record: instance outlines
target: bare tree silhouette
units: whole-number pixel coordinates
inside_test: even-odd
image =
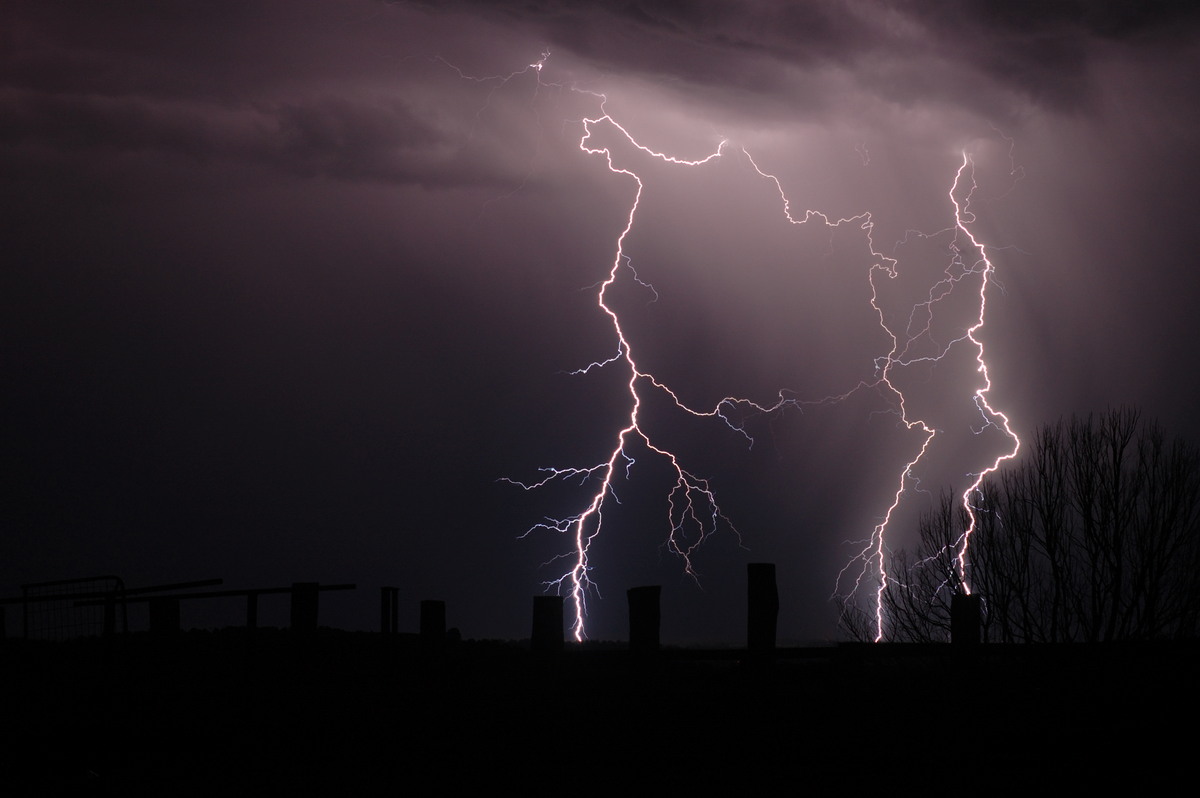
[[[1174,639],[1197,636],[1200,622],[1200,449],[1165,434],[1157,423],[1143,420],[1137,410],[1117,409],[1098,416],[1074,417],[1040,429],[1022,462],[984,483],[974,500],[979,524],[970,544],[967,579],[971,592],[983,598],[983,640],[987,642],[1087,642]],[[956,545],[968,519],[953,493],[944,493],[938,506],[921,520],[919,547],[892,555],[893,578],[883,596],[888,640],[920,642],[949,639],[951,598],[963,589],[954,561]],[[860,625],[849,615],[843,624],[851,635]]]

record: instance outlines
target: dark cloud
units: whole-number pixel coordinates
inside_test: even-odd
[[[424,123],[397,97],[384,97],[377,99],[317,98],[305,103],[258,104],[234,108],[179,102],[151,102],[139,97],[106,97],[11,93],[0,99],[0,140],[9,150],[10,159],[50,158],[55,153],[90,154],[95,158],[147,155],[173,155],[196,163],[229,162],[277,169],[304,177],[319,176],[345,180],[402,183],[488,182],[484,170],[470,166],[455,168],[456,147],[439,132]]]
[[[480,13],[543,33],[552,49],[563,48],[605,72],[637,73],[656,81],[681,83],[680,90],[701,93],[748,94],[771,115],[842,107],[838,94],[846,91],[843,75],[884,102],[937,103],[972,108],[998,121],[1015,117],[1026,104],[1072,109],[1089,107],[1096,89],[1093,66],[1114,55],[1113,46],[1173,49],[1193,41],[1197,11],[1192,3],[1165,0],[1153,3],[858,2],[760,3],[747,7],[718,3],[655,4],[551,2],[480,8]],[[797,80],[823,84],[825,90],[796,91]]]
[[[393,79],[395,66],[390,57],[351,51],[342,37],[317,38],[319,28],[281,32],[263,21],[270,4],[247,16],[230,4],[188,6],[181,20],[156,6],[137,27],[115,26],[92,6],[80,3],[64,21],[47,19],[35,7],[14,16],[0,78],[0,144],[12,174],[56,167],[56,159],[89,155],[93,171],[106,160],[169,156],[199,165],[226,164],[342,180],[436,185],[513,185],[527,168],[496,152],[486,127],[475,137],[464,136],[478,110],[465,105],[461,113],[429,115],[429,92],[409,92],[412,86]],[[261,56],[264,49],[303,66],[288,74],[274,59]],[[322,75],[312,86],[304,81],[308,72]],[[295,8],[302,16],[322,3]],[[306,50],[309,39],[327,44]],[[298,20],[283,14],[281,19],[293,26]],[[328,46],[330,40],[342,43],[344,49]]]

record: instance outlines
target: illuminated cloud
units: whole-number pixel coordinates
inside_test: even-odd
[[[726,138],[781,181],[794,205],[842,217],[872,211],[876,247],[908,264],[886,298],[902,307],[939,267],[945,243],[904,237],[947,225],[947,190],[965,147],[977,157],[979,227],[998,270],[987,332],[996,402],[1026,431],[1063,413],[1132,401],[1183,434],[1194,434],[1189,300],[1195,293],[1196,71],[1200,57],[1193,3],[760,3],[743,10],[725,4],[465,3],[333,3],[143,4],[117,16],[92,3],[13,3],[0,12],[0,167],[6,175],[5,340],[16,343],[6,373],[14,480],[6,524],[26,531],[0,574],[6,585],[99,567],[148,577],[313,578],[405,585],[405,600],[444,596],[467,634],[518,636],[558,540],[513,540],[532,520],[558,512],[557,497],[516,496],[493,480],[553,462],[591,462],[623,410],[620,381],[563,374],[612,353],[611,329],[593,301],[631,201],[631,186],[576,147],[599,91],[641,142],[696,159]],[[737,156],[694,175],[652,168],[628,253],[660,299],[632,289],[619,297],[648,368],[701,406],[738,391],[762,398],[781,388],[822,395],[869,371],[882,341],[871,323],[861,242],[847,229],[830,238],[788,230],[774,189]],[[597,636],[622,636],[621,588],[661,581],[669,636],[738,639],[741,565],[749,558],[779,562],[787,637],[832,635],[829,591],[851,540],[871,531],[911,440],[868,400],[832,411],[756,418],[754,449],[718,423],[676,424],[658,405],[647,410],[658,434],[686,450],[690,469],[713,479],[750,552],[719,538],[698,563],[706,591],[682,581],[677,563],[657,559],[662,511],[653,473],[620,494],[631,516],[594,560],[607,599],[593,611]],[[930,491],[967,484],[950,450],[930,466]],[[483,80],[520,70],[549,50],[542,82]],[[947,370],[912,380],[932,401],[953,382]]]

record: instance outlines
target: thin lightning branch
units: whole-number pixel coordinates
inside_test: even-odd
[[[855,150],[859,155],[863,166],[865,167],[869,165],[870,161],[870,157],[868,149],[865,142],[860,142],[855,145]]]
[[[580,121],[583,131],[577,147],[586,155],[602,157],[609,171],[633,182],[634,194],[605,279],[597,284],[596,305],[611,323],[616,343],[614,354],[569,372],[578,376],[606,367],[619,367],[628,374],[629,416],[604,460],[588,467],[542,468],[537,481],[502,480],[531,491],[557,481],[595,485],[581,511],[563,518],[548,518],[526,530],[522,537],[540,529],[571,536],[573,550],[550,560],[568,559],[570,568],[545,586],[569,596],[575,613],[571,631],[578,642],[586,638],[587,594],[599,591],[590,574],[589,556],[592,544],[601,533],[608,501],[619,502],[613,482],[620,472],[628,477],[636,461],[632,451],[637,444],[669,463],[675,484],[669,489],[666,547],[682,559],[684,572],[696,578],[691,555],[722,526],[741,536],[720,508],[710,482],[684,467],[676,454],[656,444],[642,426],[640,415],[645,390],[660,390],[682,411],[697,417],[715,417],[754,444],[744,425],[748,414],[770,414],[785,408],[837,403],[864,389],[880,392],[905,428],[917,432],[920,442],[898,475],[888,508],[858,552],[837,576],[835,591],[847,605],[871,582],[876,641],[884,637],[883,597],[889,583],[886,561],[888,528],[907,491],[921,487],[916,471],[938,433],[928,420],[911,415],[906,397],[893,380],[896,371],[916,364],[940,361],[954,346],[971,345],[983,383],[971,396],[986,427],[998,427],[1013,445],[979,473],[961,497],[971,522],[956,541],[955,561],[961,588],[967,592],[968,550],[977,521],[972,501],[984,479],[1017,453],[1020,443],[1006,416],[991,406],[987,397],[992,385],[978,333],[984,325],[987,293],[994,270],[985,249],[968,228],[974,220],[969,204],[975,188],[972,159],[966,152],[948,194],[954,209],[955,225],[931,235],[910,231],[897,249],[912,235],[930,238],[952,232],[951,259],[942,278],[930,287],[926,299],[913,306],[900,330],[891,328],[879,300],[879,278],[897,278],[897,260],[876,250],[873,238],[874,224],[870,212],[835,220],[814,209],[796,217],[779,179],[761,169],[746,149],[741,152],[758,175],[775,183],[785,217],[792,225],[820,224],[831,230],[845,225],[863,230],[871,261],[868,272],[869,302],[889,343],[888,353],[875,358],[875,374],[844,392],[805,402],[782,389],[771,404],[728,395],[707,411],[687,406],[669,386],[639,366],[620,318],[608,301],[609,290],[623,273],[652,292],[655,288],[638,277],[624,248],[635,222],[645,184],[635,171],[615,165],[610,148],[591,143],[596,130],[608,124],[633,147],[652,158],[681,167],[700,167],[726,155],[727,140],[705,157],[690,160],[654,150],[638,142],[631,133],[605,110],[605,94],[541,80],[548,52],[541,59],[509,75],[486,78],[471,77],[451,65],[463,79],[501,84],[532,71],[539,87],[554,86],[596,97],[601,114]],[[979,277],[979,315],[962,335],[940,345],[933,341],[932,326],[936,307],[967,277]],[[934,354],[916,354],[914,349],[922,338],[935,344]],[[865,146],[859,146],[864,165],[868,162]],[[971,183],[960,202],[966,175]],[[851,586],[841,595],[843,582]]]
[[[876,380],[869,382],[861,382],[847,393],[828,398],[839,402],[862,388],[883,389],[892,396],[901,422],[908,430],[919,428],[924,436],[917,454],[902,469],[895,492],[883,517],[857,555],[839,572],[835,585],[835,595],[856,562],[860,567],[844,600],[850,602],[861,588],[864,580],[872,576],[877,582],[874,604],[875,641],[882,639],[884,623],[882,598],[888,583],[884,549],[887,529],[906,492],[906,485],[916,480],[912,471],[925,455],[937,432],[923,420],[909,417],[905,395],[891,382],[892,369],[904,363],[896,357],[901,347],[899,336],[888,327],[884,313],[878,302],[878,287],[875,280],[882,274],[893,280],[897,275],[897,261],[876,251],[872,237],[874,225],[870,212],[832,222],[826,214],[807,209],[802,219],[796,219],[791,212],[791,205],[777,177],[762,171],[746,152],[752,166],[759,175],[774,182],[783,204],[783,211],[790,224],[805,224],[816,218],[830,228],[855,223],[865,232],[868,248],[874,262],[870,267],[868,279],[871,287],[870,303],[878,318],[881,327],[891,341],[891,348],[886,356],[876,359]]]

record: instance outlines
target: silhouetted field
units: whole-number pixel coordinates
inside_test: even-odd
[[[142,635],[51,644],[6,639],[0,646],[4,690],[3,795],[47,795],[71,789],[81,794],[353,794],[367,792],[442,794],[514,789],[519,794],[636,794],[645,790],[722,789],[740,794],[978,789],[999,783],[1011,786],[1129,784],[1152,790],[1190,773],[1195,745],[1198,646],[987,647],[965,652],[942,647],[863,646],[780,651],[771,662],[746,662],[741,651],[664,650],[658,657],[636,658],[617,647],[572,648],[556,656],[535,656],[520,644],[465,641],[436,652],[422,651],[414,638],[323,630],[306,637],[264,628],[251,638],[242,630],[190,632],[166,639]]]

